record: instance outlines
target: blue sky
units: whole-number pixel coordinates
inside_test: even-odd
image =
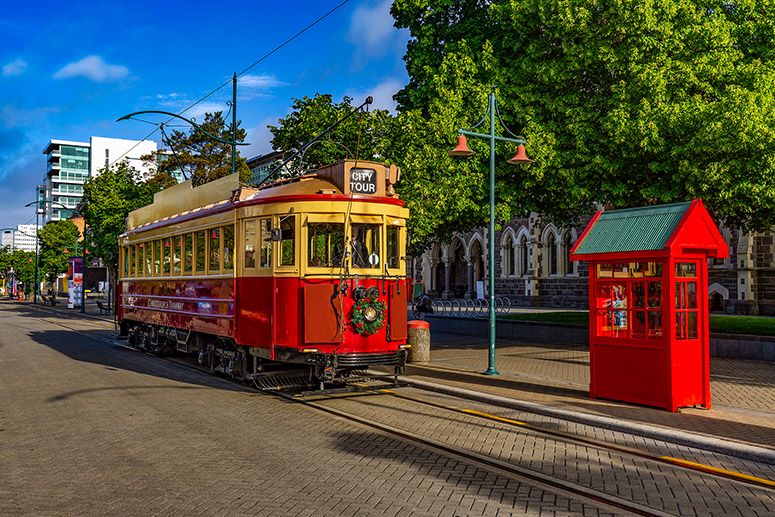
[[[154,127],[134,120],[115,123],[116,118],[134,111],[153,109],[178,112],[254,62],[320,16],[340,4],[341,0],[279,2],[122,1],[108,2],[11,2],[0,13],[0,228],[34,222],[34,211],[23,206],[34,199],[34,187],[45,177],[46,163],[42,150],[52,138],[85,141],[91,136],[143,139]],[[402,58],[409,33],[395,29],[389,13],[390,0],[351,0],[333,14],[242,76],[238,85],[238,114],[252,147],[240,151],[247,157],[271,150],[266,125],[287,114],[293,98],[331,92],[337,100],[347,94],[360,103],[367,94],[375,97],[375,107],[393,108],[392,95],[408,81]],[[185,114],[200,119],[205,111],[229,110],[230,85]],[[159,141],[158,133],[150,138]]]

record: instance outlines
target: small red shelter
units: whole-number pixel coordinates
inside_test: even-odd
[[[598,211],[571,250],[571,260],[589,260],[589,286],[590,396],[661,407],[674,412],[680,407],[698,405],[711,408],[709,361],[709,343],[707,258],[725,258],[728,253],[727,245],[701,200],[690,202],[611,211]]]

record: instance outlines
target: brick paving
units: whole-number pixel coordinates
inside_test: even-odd
[[[589,354],[585,348],[542,344],[532,344],[498,339],[496,343],[496,365],[500,375],[494,378],[480,375],[487,367],[487,339],[432,331],[431,360],[428,365],[411,365],[407,373],[417,378],[588,413],[705,434],[767,447],[775,448],[775,363],[711,357],[711,387],[713,410],[682,408],[678,415],[658,409],[608,401],[589,399],[588,394],[589,372]]]
[[[603,515],[596,506],[462,462],[305,407],[246,390],[230,382],[110,344],[111,328],[106,321],[67,318],[56,312],[2,302],[0,312],[0,515],[513,515]]]

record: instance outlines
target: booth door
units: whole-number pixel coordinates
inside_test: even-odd
[[[704,403],[704,386],[703,373],[706,359],[703,352],[702,331],[706,324],[701,304],[706,302],[704,296],[700,296],[700,285],[699,264],[695,261],[681,261],[675,263],[674,276],[674,298],[673,302],[675,339],[673,349],[673,377],[675,385],[673,391],[676,406],[689,405]]]

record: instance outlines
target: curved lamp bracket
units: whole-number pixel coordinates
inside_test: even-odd
[[[117,119],[117,123],[119,121],[131,119],[134,115],[149,114],[161,114],[180,119],[188,123],[209,137],[221,143],[232,145],[240,145],[245,146],[251,144],[243,142],[237,142],[229,140],[225,140],[215,136],[206,131],[202,127],[192,120],[186,118],[174,113],[165,111],[155,110],[145,110],[131,113],[123,116]]]

